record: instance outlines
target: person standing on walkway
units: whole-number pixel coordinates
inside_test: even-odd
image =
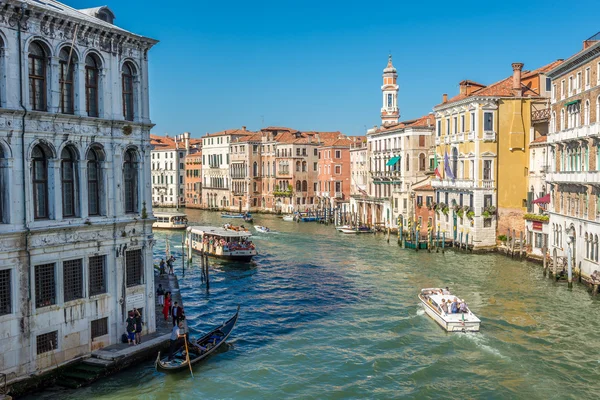
[[[136,321],[135,316],[133,311],[130,311],[126,320],[126,327],[128,340],[128,344],[131,345],[135,345],[136,343],[135,339],[136,325]]]
[[[175,302],[171,310],[172,319],[173,325],[174,326],[178,325],[180,321],[179,317],[179,313],[180,307],[178,307],[178,302]]]
[[[178,348],[180,338],[185,338],[185,334],[181,334],[181,330],[183,329],[183,323],[179,323],[179,324],[174,326],[171,335],[170,340],[170,344],[168,360],[171,361],[173,358],[174,353],[175,353]]]
[[[165,293],[163,287],[162,289],[162,284],[159,284],[157,289],[157,293],[158,305],[163,306],[164,306],[164,295]]]
[[[174,269],[173,271],[174,265],[174,260],[175,260],[173,256],[171,256],[167,261],[167,265],[169,270],[168,273],[170,275],[174,275]]]
[[[159,266],[159,272],[160,276],[163,276],[165,273],[165,263],[164,259],[161,259]]]
[[[143,323],[141,314],[137,308],[134,308],[135,321],[136,327],[135,332],[135,336],[136,344],[140,344],[141,342],[141,335]]]
[[[163,313],[165,321],[167,321],[171,311],[171,293],[169,292],[167,292],[165,296],[164,304],[163,309]]]

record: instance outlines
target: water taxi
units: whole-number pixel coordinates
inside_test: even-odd
[[[421,290],[418,296],[423,305],[425,312],[437,323],[448,332],[479,332],[481,321],[467,308],[465,302],[457,297],[451,294],[448,290],[439,288],[426,288]],[[450,309],[452,301],[456,301],[459,304],[463,303],[465,305],[461,312],[451,313]],[[448,312],[441,308],[442,302],[446,303],[448,308]]]
[[[268,233],[272,232],[269,228],[264,226],[254,225],[254,227],[258,232],[263,233]]]
[[[293,222],[294,220],[294,215],[290,214],[286,215],[284,215],[282,219],[284,220],[282,221],[289,222]]]
[[[352,229],[352,225],[342,225],[340,226],[336,226],[335,229],[339,232],[341,232],[343,228],[344,229]]]
[[[153,212],[156,219],[152,226],[155,229],[185,229],[188,224],[187,216],[185,213],[173,212]]]
[[[193,250],[201,252],[213,257],[229,260],[240,261],[250,261],[257,253],[255,246],[249,239],[252,235],[247,231],[236,231],[222,227],[204,226],[193,226],[187,228],[186,245]]]
[[[362,226],[360,227],[352,227],[348,228],[344,227],[340,228],[339,231],[345,234],[356,234],[371,233],[375,233],[375,231],[370,228],[366,226]]]

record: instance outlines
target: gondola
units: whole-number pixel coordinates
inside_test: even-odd
[[[232,331],[237,321],[240,307],[238,306],[235,315],[221,325],[215,328],[205,335],[198,339],[188,342],[188,347],[190,355],[190,364],[193,365],[206,358],[224,344]],[[185,346],[182,345],[175,354],[173,360],[169,361],[167,356],[162,358],[159,351],[155,364],[156,371],[169,373],[189,369],[187,358],[185,354]]]

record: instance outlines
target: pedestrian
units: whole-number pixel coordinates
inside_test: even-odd
[[[163,306],[164,306],[164,295],[165,293],[163,287],[162,289],[162,284],[159,284],[157,289],[157,293],[158,305]]]
[[[178,306],[178,302],[175,302],[171,310],[171,314],[172,318],[173,326],[177,325],[180,321],[179,320],[179,313],[180,307]]]
[[[165,297],[163,309],[163,313],[165,321],[167,321],[171,311],[171,294],[170,292],[166,292]]]
[[[170,275],[174,275],[174,269],[173,271],[174,265],[174,260],[175,260],[173,256],[172,256],[168,259],[167,264],[169,269],[168,274]]]
[[[159,267],[159,272],[160,276],[163,276],[165,273],[165,263],[164,259],[161,259]]]
[[[178,348],[180,338],[185,338],[185,334],[181,334],[181,330],[183,329],[183,323],[179,323],[179,324],[174,326],[172,332],[170,339],[170,344],[168,360],[171,361],[173,358],[174,353],[175,353]]]
[[[134,314],[136,327],[135,325],[135,336],[136,344],[140,344],[141,342],[141,335],[143,323],[141,314],[137,308],[134,308]]]
[[[135,316],[133,311],[129,311],[128,316],[128,317],[125,322],[126,322],[126,327],[128,339],[128,343],[130,346],[136,344],[135,340],[136,324]]]

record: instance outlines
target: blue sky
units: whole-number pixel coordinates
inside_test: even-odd
[[[512,61],[525,62],[525,69],[537,68],[559,58],[567,58],[580,49],[582,41],[600,30],[596,2],[581,0],[573,7],[564,2],[530,1],[478,2],[467,0],[460,3],[431,1],[405,2],[293,1],[242,1],[74,0],[62,0],[74,8],[84,8],[107,4],[115,13],[117,26],[161,41],[150,52],[151,117],[156,126],[152,132],[157,134],[191,132],[193,137],[243,125],[254,130],[264,126],[287,126],[302,130],[340,131],[350,135],[364,134],[365,128],[380,123],[382,73],[390,50],[399,75],[401,120],[426,115],[441,100],[442,93],[457,94],[459,81],[469,79],[488,84],[510,75]]]

